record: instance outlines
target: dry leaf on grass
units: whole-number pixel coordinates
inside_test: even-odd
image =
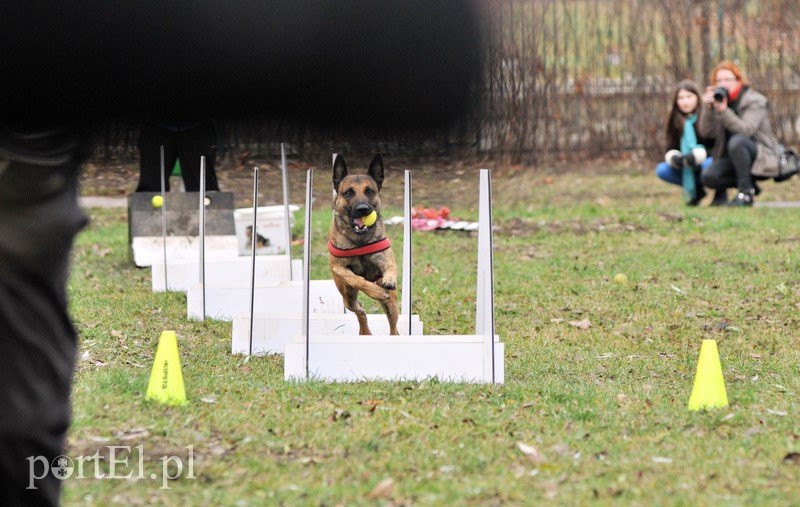
[[[389,498],[393,495],[395,486],[395,481],[391,478],[385,478],[376,485],[371,492],[367,494],[367,498],[373,499],[380,498]]]
[[[570,321],[569,323],[570,325],[583,330],[587,330],[591,327],[591,323],[588,318],[585,318],[579,321]]]
[[[536,448],[523,442],[519,441],[516,445],[519,450],[531,461],[537,465],[542,463],[545,461],[543,456],[539,452]]]

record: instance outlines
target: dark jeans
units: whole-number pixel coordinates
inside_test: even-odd
[[[727,146],[728,157],[723,157],[715,160],[709,168],[703,172],[702,179],[703,185],[707,187],[722,190],[729,188],[737,188],[741,191],[752,191],[755,187],[750,170],[756,157],[757,145],[751,138],[736,134],[729,139]]]
[[[62,453],[70,418],[70,393],[76,354],[76,334],[68,315],[66,288],[70,250],[75,236],[88,221],[78,205],[78,165],[72,162],[52,168],[12,162],[3,170],[0,161],[0,348],[0,493],[0,505],[58,505],[62,481],[49,471],[53,460]],[[31,482],[31,475],[44,478]],[[32,463],[36,463],[34,473],[30,473]]]
[[[160,192],[161,157],[159,148],[164,147],[165,190],[170,190],[169,177],[178,157],[180,160],[182,177],[187,191],[196,192],[200,190],[200,156],[206,156],[206,191],[219,191],[215,170],[215,160],[217,145],[216,130],[212,121],[206,121],[185,130],[177,131],[148,122],[144,123],[141,128],[139,141],[140,159],[140,179],[136,191]]]

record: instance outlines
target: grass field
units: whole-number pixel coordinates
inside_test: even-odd
[[[282,357],[248,358],[230,355],[230,323],[186,321],[184,294],[151,294],[149,270],[132,267],[127,254],[127,220],[122,210],[90,210],[93,222],[78,239],[70,283],[71,309],[82,340],[73,396],[74,416],[66,454],[72,457],[101,456],[104,460],[85,463],[85,478],[71,478],[65,485],[64,504],[271,505],[617,505],[797,505],[800,500],[800,228],[799,209],[683,207],[678,190],[659,183],[653,176],[606,168],[601,174],[497,173],[494,178],[496,329],[506,345],[505,385],[452,385],[432,379],[422,382],[333,384],[283,382]],[[414,305],[429,334],[470,333],[474,324],[476,236],[451,231],[414,234]],[[168,408],[143,400],[159,336],[167,328],[177,332],[189,404]],[[701,340],[717,339],[731,407],[709,412],[687,411]],[[323,238],[331,212],[315,211],[312,278],[328,278]],[[766,185],[762,201],[800,197],[800,181]],[[456,217],[476,219],[477,192],[472,205],[451,206]],[[111,458],[117,461],[115,479],[97,479],[93,462],[108,477]],[[391,226],[396,254],[401,254],[402,227]],[[617,272],[627,275],[628,284],[613,283]],[[164,464],[178,480],[164,481]]]

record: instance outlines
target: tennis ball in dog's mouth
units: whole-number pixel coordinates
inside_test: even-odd
[[[151,203],[154,208],[161,208],[163,204],[163,198],[161,195],[152,196]]]
[[[364,217],[363,217],[362,221],[365,226],[371,226],[375,223],[377,219],[377,215],[376,211],[373,210],[370,214]]]

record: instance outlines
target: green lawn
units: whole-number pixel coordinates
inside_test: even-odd
[[[118,479],[96,479],[92,461],[85,461],[84,477],[66,481],[64,504],[281,505],[537,505],[546,501],[566,505],[797,505],[800,494],[800,455],[800,350],[800,209],[683,207],[678,189],[657,182],[650,173],[630,174],[612,168],[601,173],[494,175],[496,329],[506,345],[505,385],[452,385],[432,379],[423,382],[334,384],[284,382],[281,356],[248,359],[230,354],[231,323],[186,321],[185,295],[150,293],[150,270],[133,267],[127,252],[127,220],[121,210],[90,210],[93,220],[76,245],[70,289],[72,313],[82,340],[74,388],[74,417],[66,454],[74,458],[101,454],[99,469],[107,475],[113,449]],[[414,233],[414,307],[429,334],[471,333],[474,323],[476,236],[450,231]],[[160,332],[176,330],[189,404],[173,409],[143,400]],[[703,338],[717,339],[731,407],[707,413],[686,410]],[[328,278],[324,239],[331,212],[315,210],[312,278]],[[762,201],[800,197],[800,181],[766,185]],[[476,220],[477,194],[473,205],[451,206],[454,216]],[[402,226],[388,228],[400,257]],[[628,284],[613,283],[618,272],[627,275]],[[163,482],[164,468],[179,479]]]

